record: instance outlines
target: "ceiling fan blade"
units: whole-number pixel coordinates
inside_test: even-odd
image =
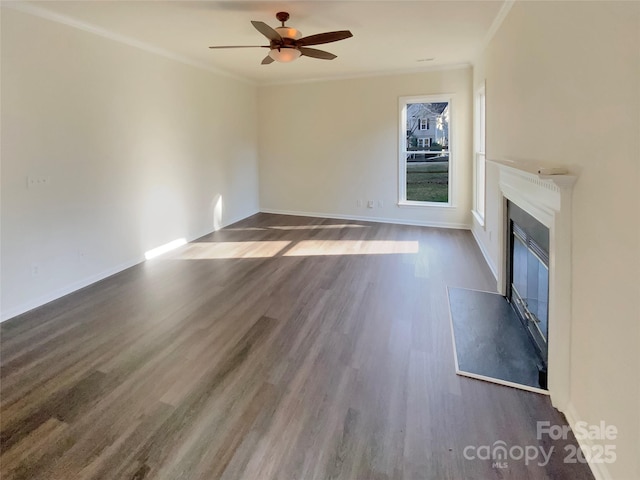
[[[302,55],[314,58],[320,59],[331,60],[337,57],[337,56],[329,52],[317,49],[305,47],[298,47]]]
[[[277,31],[265,23],[260,21],[251,21],[252,25],[261,33],[270,40],[275,42],[282,43],[282,38]]]
[[[274,62],[274,59],[268,55],[262,60],[261,64],[264,65],[266,65]]]
[[[298,46],[304,46],[324,44],[346,39],[353,36],[351,32],[347,30],[343,31],[327,32],[325,33],[317,34],[301,38],[294,43]]]
[[[219,49],[238,48],[270,48],[270,46],[263,46],[253,45],[251,46],[211,46],[208,48],[213,49]]]

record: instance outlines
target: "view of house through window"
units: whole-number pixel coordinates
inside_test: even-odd
[[[400,161],[400,203],[427,202],[449,203],[450,199],[449,179],[450,165],[449,135],[450,115],[450,102],[432,97],[423,97],[411,99],[401,99],[401,132],[402,130]]]

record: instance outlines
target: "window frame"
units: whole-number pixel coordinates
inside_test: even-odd
[[[485,228],[486,202],[486,86],[484,81],[475,89],[474,100],[474,145],[473,168],[473,198],[472,213],[475,219],[481,227]]]
[[[454,105],[455,101],[455,94],[426,94],[424,95],[402,96],[398,98],[399,114],[398,161],[398,206],[403,207],[419,207],[456,208],[454,183],[455,173],[455,134],[453,125],[456,113]],[[408,104],[417,103],[440,103],[447,102],[449,110],[448,137],[449,169],[448,167],[448,202],[420,201],[406,200],[407,164],[406,158],[407,152],[406,138],[407,136],[407,127],[406,108]],[[419,150],[411,153],[421,153]]]

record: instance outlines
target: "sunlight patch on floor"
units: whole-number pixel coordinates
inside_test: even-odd
[[[415,254],[419,252],[419,241],[377,241],[373,240],[369,241],[365,240],[360,241],[350,240],[306,240],[298,243],[283,255],[286,256],[306,256],[329,255],[368,255],[391,254]]]
[[[282,230],[325,230],[351,228],[370,228],[364,225],[350,224],[336,224],[334,225],[315,225],[293,226],[270,226],[269,229]]]
[[[274,257],[291,243],[290,241],[249,241],[245,242],[214,242],[190,243],[185,248],[166,258],[175,259],[194,260],[203,259],[224,259],[247,258],[259,258]]]
[[[225,227],[224,230],[226,232],[230,232],[251,231],[264,231],[268,230],[266,228],[256,227],[236,228]]]

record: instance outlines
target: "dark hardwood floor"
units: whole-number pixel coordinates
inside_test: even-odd
[[[136,479],[514,479],[593,479],[586,464],[564,464],[565,446],[576,441],[537,440],[536,421],[564,424],[562,416],[551,407],[548,397],[455,375],[446,286],[492,290],[496,285],[470,233],[463,231],[259,214],[161,257],[137,266],[1,325],[1,479]],[[499,465],[489,459],[465,459],[499,440],[511,446],[555,448],[548,464],[511,458]]]

